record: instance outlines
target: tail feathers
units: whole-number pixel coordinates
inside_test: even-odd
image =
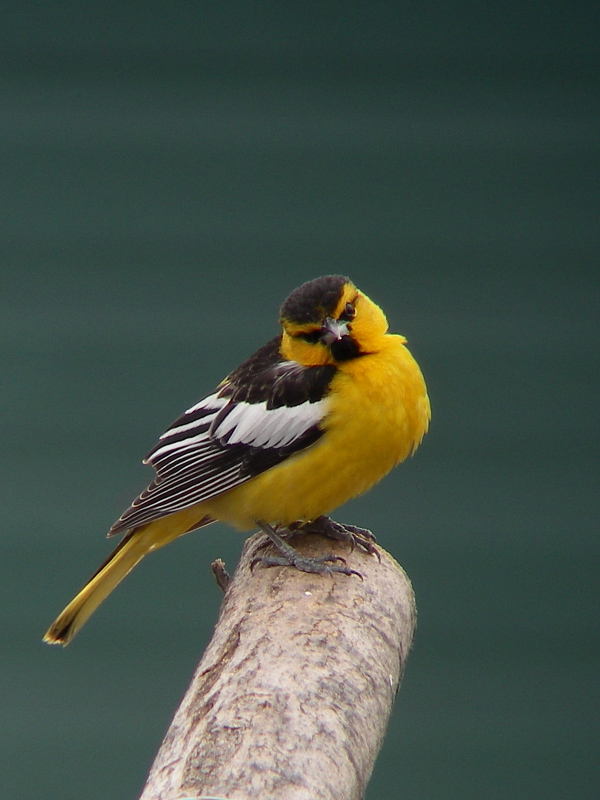
[[[57,618],[45,634],[44,641],[50,644],[60,644],[66,646],[102,602],[112,591],[153,547],[147,536],[144,536],[144,529],[133,531],[126,536],[108,558]]]
[[[66,646],[102,602],[140,561],[148,553],[167,544],[179,536],[215,521],[210,515],[200,513],[199,507],[191,507],[148,523],[127,533],[120,543],[107,559],[58,617],[45,634],[44,641],[50,644],[61,644]]]

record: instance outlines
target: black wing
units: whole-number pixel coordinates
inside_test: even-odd
[[[259,350],[238,368],[212,393],[190,408],[169,427],[143,462],[155,467],[157,476],[113,526],[109,535],[133,528],[196,504],[236,487],[317,441],[324,432],[320,426],[328,410],[327,394],[336,368],[332,366],[305,367],[293,361],[282,360],[279,351],[281,337],[277,337]]]

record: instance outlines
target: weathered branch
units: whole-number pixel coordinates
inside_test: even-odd
[[[250,565],[265,537],[256,534],[247,541],[237,570],[227,589],[215,632],[154,762],[141,800],[173,800],[184,797],[216,797],[236,800],[356,800],[362,797],[384,736],[392,706],[412,640],[415,622],[414,598],[408,577],[389,555],[381,550],[381,560],[318,536],[306,535],[295,537],[293,546],[314,557],[330,552],[342,555],[364,578],[341,575],[312,575],[285,567],[265,568],[259,565],[251,572]]]

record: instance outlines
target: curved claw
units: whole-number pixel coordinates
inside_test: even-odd
[[[357,571],[347,567],[346,560],[342,556],[330,554],[314,558],[303,555],[281,538],[278,534],[269,524],[262,521],[256,521],[259,526],[279,551],[279,556],[255,556],[250,565],[252,571],[258,562],[267,567],[274,566],[292,566],[301,571],[318,574],[331,574],[335,572],[347,575],[356,575],[363,580],[363,576]]]
[[[381,563],[381,556],[376,545],[376,538],[370,530],[356,526],[340,523],[333,520],[326,516],[320,516],[310,523],[299,526],[295,528],[307,532],[320,534],[339,541],[347,542],[353,551],[357,545],[363,548],[369,555],[376,555]]]
[[[344,559],[333,555],[316,558],[311,558],[298,553],[296,558],[290,559],[286,556],[256,556],[252,561],[250,565],[252,572],[255,566],[260,563],[263,567],[284,566],[292,566],[297,569],[304,572],[316,574],[327,574],[340,573],[348,576],[355,575],[364,580],[362,574],[346,566]],[[344,561],[344,565],[335,563],[338,561]]]

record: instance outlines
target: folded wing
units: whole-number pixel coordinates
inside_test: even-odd
[[[144,461],[155,468],[157,476],[112,527],[109,535],[133,528],[204,501],[240,485],[316,442],[323,434],[322,423],[328,411],[328,392],[335,370],[333,366],[305,367],[290,361],[282,361],[279,355],[279,339],[274,339],[228,377],[215,392],[205,397],[179,417],[166,431]]]

